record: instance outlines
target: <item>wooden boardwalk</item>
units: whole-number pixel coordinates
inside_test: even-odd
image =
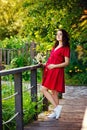
[[[60,104],[63,106],[61,114],[61,116],[58,120],[54,119],[48,119],[47,117],[48,113],[50,113],[52,110],[53,109],[51,105],[49,108],[49,112],[47,112],[42,113],[38,116],[38,120],[33,122],[32,124],[27,124],[29,125],[25,126],[25,129],[23,130],[87,130],[87,87],[66,87],[66,93],[63,95],[63,99],[60,100]]]

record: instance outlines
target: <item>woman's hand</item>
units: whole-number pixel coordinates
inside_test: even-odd
[[[42,64],[44,63],[39,63],[40,66],[44,68],[46,65],[46,63]]]
[[[67,57],[65,57],[65,62],[58,64],[51,64],[47,66],[49,70],[50,69],[59,68],[65,67],[69,65],[69,58]]]
[[[60,68],[65,67],[69,65],[69,60],[71,60],[67,57],[65,57],[65,62],[58,64],[50,64],[46,67],[49,69]]]
[[[55,68],[55,64],[51,64],[47,66],[49,70],[50,69],[54,69]]]

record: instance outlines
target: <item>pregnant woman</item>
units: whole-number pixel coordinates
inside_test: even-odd
[[[54,107],[54,109],[53,113],[52,113],[47,117],[51,118],[55,118],[58,119],[60,115],[62,107],[63,106],[59,105],[58,93],[60,92],[63,93],[65,92],[65,88],[64,73],[64,68],[69,65],[70,55],[69,37],[68,33],[63,29],[59,29],[57,32],[56,37],[56,41],[52,49],[49,57],[46,63],[44,68],[44,72],[42,82],[42,86],[41,91],[44,95],[50,102]]]

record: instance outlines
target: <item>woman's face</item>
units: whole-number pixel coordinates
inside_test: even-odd
[[[62,35],[63,37],[62,31],[58,31],[56,37],[57,42],[58,41],[62,41]]]

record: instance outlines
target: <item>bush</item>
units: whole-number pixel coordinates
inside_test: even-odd
[[[83,85],[87,86],[87,72],[83,72],[85,73],[78,73],[72,76],[71,76],[67,74],[65,74],[65,75],[66,79],[65,77],[66,81],[66,85],[75,86],[83,86]]]
[[[41,112],[42,108],[42,104],[39,104],[39,107],[37,111],[35,109],[35,107],[36,103],[31,102],[31,98],[30,93],[29,91],[25,92],[23,94],[23,112],[24,116],[23,114],[24,125],[28,123],[33,121],[33,118],[36,112]],[[8,120],[12,117],[13,117],[13,116],[15,112],[15,100],[13,96],[12,98],[7,100],[3,100],[2,104],[3,120],[3,121],[7,121]],[[1,86],[3,87],[2,92],[2,97],[4,98],[9,96],[13,94],[14,92],[14,87],[12,82],[8,83],[10,82],[7,83],[3,82],[5,83]],[[15,121],[13,118],[13,120],[5,125],[3,125],[3,127],[4,129],[2,130],[15,130]],[[27,87],[23,86],[25,90],[25,88]]]

